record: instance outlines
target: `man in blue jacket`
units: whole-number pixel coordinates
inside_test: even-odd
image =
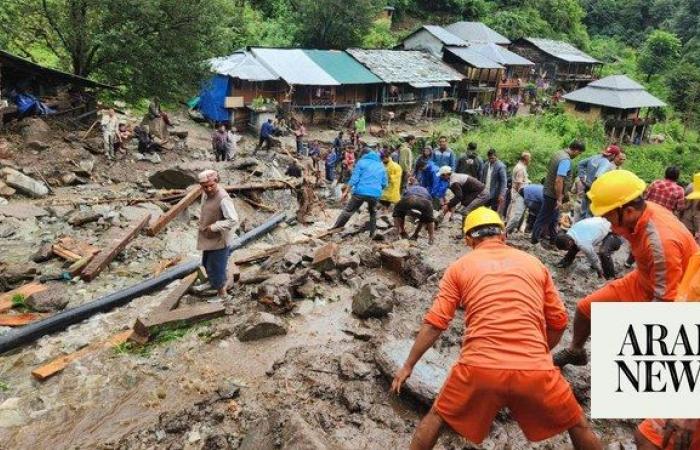
[[[259,141],[252,154],[255,155],[257,151],[261,149],[263,144],[266,144],[268,152],[270,150],[273,144],[271,139],[273,135],[277,130],[273,123],[272,119],[268,119],[267,121],[263,123],[260,130]]]
[[[384,166],[377,153],[365,148],[365,154],[356,164],[352,172],[352,175],[348,183],[349,190],[353,193],[344,211],[339,215],[333,228],[341,228],[345,225],[355,212],[357,212],[363,203],[367,203],[369,214],[369,231],[370,237],[374,236],[376,229],[376,207],[378,200],[388,183],[387,174]],[[344,201],[347,196],[347,191],[346,191],[340,201]]]
[[[503,216],[505,204],[507,185],[507,180],[506,167],[504,163],[498,159],[495,149],[491,148],[487,153],[488,160],[483,166],[480,180],[486,187],[489,192],[489,200],[485,206],[489,207]]]
[[[432,156],[432,160],[437,167],[450,166],[453,172],[456,168],[456,157],[454,153],[448,146],[447,138],[445,136],[441,136],[438,140],[438,148],[434,149]]]
[[[416,165],[415,176],[417,184],[425,188],[430,192],[432,191],[435,179],[439,176],[437,175],[439,168],[430,160],[419,160]]]

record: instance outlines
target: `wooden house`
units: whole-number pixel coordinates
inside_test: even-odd
[[[499,83],[505,72],[505,67],[475,51],[470,47],[446,47],[443,56],[443,60],[462,74],[464,78],[458,87],[457,96],[459,100],[458,110],[462,112],[475,109],[485,104],[490,104],[495,98]]]
[[[507,38],[481,22],[476,22],[460,21],[442,27],[448,32],[469,43],[483,43],[481,44],[491,43],[506,47],[511,44],[511,41]]]
[[[622,142],[640,143],[648,140],[651,128],[655,120],[650,113],[653,109],[664,107],[665,103],[647,92],[641,85],[624,75],[616,75],[606,77],[591,83],[587,86],[564,95],[565,108],[568,113],[584,118],[589,121],[600,120],[604,122],[605,130],[610,139]]]
[[[583,86],[597,78],[602,63],[566,42],[539,38],[522,38],[515,41],[509,49],[535,63],[534,69],[537,79],[546,79],[558,87],[568,90],[576,89]]]
[[[432,25],[424,25],[403,39],[400,44],[396,47],[397,49],[426,51],[437,57],[441,58],[443,54],[443,49],[448,46],[455,47],[465,47],[469,44],[460,38],[451,33],[440,26]]]

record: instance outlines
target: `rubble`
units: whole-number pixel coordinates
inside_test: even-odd
[[[91,209],[82,211],[78,211],[71,215],[68,220],[68,223],[73,226],[79,227],[86,224],[98,221],[103,216],[100,213]]]
[[[16,190],[7,185],[5,182],[0,180],[0,196],[5,197],[9,197],[13,196],[16,192]]]
[[[23,118],[20,124],[20,131],[25,143],[28,145],[37,141],[42,142],[49,142],[52,138],[52,131],[48,124],[42,119],[34,117]]]
[[[242,342],[252,341],[270,337],[283,335],[287,334],[287,325],[283,320],[272,314],[261,312],[257,312],[241,317],[239,324],[237,325],[235,333],[237,338]]]
[[[35,294],[29,297],[25,302],[28,307],[35,311],[48,313],[63,310],[69,303],[67,294],[60,285],[47,285],[46,290]]]
[[[32,261],[36,263],[41,263],[47,261],[53,257],[52,244],[50,243],[43,243],[37,251],[32,257]]]
[[[383,317],[392,311],[394,306],[392,293],[387,286],[373,281],[369,281],[362,284],[359,291],[353,295],[352,306],[352,313],[361,318]]]
[[[150,184],[159,189],[185,189],[190,186],[198,184],[198,180],[197,176],[199,171],[203,170],[205,167],[200,164],[185,164],[157,171],[149,177]]]
[[[14,188],[22,193],[31,197],[39,198],[47,196],[49,193],[49,189],[44,183],[27,176],[16,170],[8,167],[6,167],[0,170],[0,174],[5,178],[5,183],[11,187]]]
[[[25,219],[48,216],[49,212],[42,208],[33,205],[29,203],[12,203],[4,206],[0,206],[0,216],[14,217],[20,219]]]
[[[312,262],[312,267],[319,272],[323,272],[331,270],[336,266],[337,256],[339,248],[337,244],[333,243],[328,243],[317,250],[314,255],[314,258]]]
[[[359,360],[351,353],[346,352],[341,355],[339,359],[339,368],[341,376],[349,380],[361,379],[364,378],[371,373],[371,368],[366,364]]]

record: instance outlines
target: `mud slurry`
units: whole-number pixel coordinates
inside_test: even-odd
[[[31,379],[30,370],[51,359],[131,326],[136,318],[154,309],[168,290],[134,300],[128,305],[92,318],[0,358],[0,449],[72,448],[81,449],[315,449],[326,448],[371,449],[407,448],[416,425],[429,406],[407,393],[398,397],[389,393],[390,379],[377,362],[379,350],[389,341],[413,339],[434,296],[443,270],[468,250],[454,238],[458,226],[456,220],[439,228],[435,245],[429,246],[425,240],[372,242],[365,233],[327,238],[340,246],[340,257],[359,258],[359,265],[347,274],[310,274],[310,296],[292,298],[294,309],[280,316],[289,328],[286,335],[239,343],[234,334],[237,323],[250,312],[270,310],[256,300],[257,285],[239,286],[228,301],[229,314],[150,346],[147,352],[124,348],[103,351],[70,364],[63,372],[43,383]],[[69,284],[70,308],[143,279],[161,259],[182,255],[194,258],[195,209],[189,215],[170,225],[160,238],[137,237],[113,267],[91,283]],[[48,241],[65,232],[92,243],[110,226],[98,223],[74,231],[61,218],[34,218],[13,237],[0,243],[0,249],[8,249],[8,262],[19,265],[35,242]],[[438,449],[548,449],[571,448],[565,434],[541,443],[529,444],[507,412],[498,415],[488,439],[480,446],[471,445],[453,433],[445,432],[438,442]],[[511,244],[541,258],[550,268],[572,318],[578,300],[603,283],[593,277],[582,260],[567,270],[552,268],[562,255],[529,244],[527,240],[515,235]],[[387,317],[359,320],[351,314],[352,296],[366,280],[387,285],[393,295],[394,309]],[[318,233],[332,224],[339,210],[328,208],[317,212],[314,226],[286,225],[241,252],[241,256]],[[151,163],[139,162],[125,168],[117,164],[101,168],[101,161],[95,169],[126,183],[118,188],[139,191]],[[434,348],[449,369],[461,344],[464,318],[460,312]],[[596,430],[607,443],[630,443],[633,421],[595,421]],[[589,411],[590,366],[564,370],[581,404]],[[308,268],[300,265],[288,272],[284,266],[299,258],[276,257],[243,270],[288,273],[292,279]],[[380,251],[387,246],[404,250],[409,255],[405,269],[400,275],[382,266]],[[263,203],[293,211],[295,202],[289,194],[264,194]],[[237,200],[239,213],[251,227],[269,216]],[[283,156],[265,156],[265,177],[274,177],[287,166]],[[303,257],[324,243],[313,241],[291,247]],[[190,125],[191,136],[206,149],[206,130]],[[226,180],[241,181],[249,174],[224,167]],[[166,157],[161,166],[190,158],[183,153]],[[365,212],[351,221],[348,230],[365,223]],[[626,253],[623,248],[615,257],[620,269]],[[71,190],[65,196],[81,196],[82,192]],[[201,301],[186,295],[184,303]],[[569,344],[570,329],[561,344]]]

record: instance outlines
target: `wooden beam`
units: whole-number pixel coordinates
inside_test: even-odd
[[[130,241],[134,239],[150,220],[150,214],[145,214],[141,220],[133,222],[124,232],[117,237],[107,242],[107,247],[99,252],[85,268],[81,274],[81,278],[86,281],[91,281],[127,246]]]
[[[30,313],[25,313],[21,314],[0,314],[0,326],[4,326],[13,327],[22,326],[40,319],[44,317],[44,314]]]
[[[186,194],[181,200],[158,219],[153,226],[148,227],[146,231],[149,236],[154,236],[160,232],[164,228],[175,218],[197,200],[199,199],[202,194],[202,190],[201,186],[198,186]]]
[[[44,291],[47,289],[45,285],[37,282],[33,282],[19,287],[13,290],[0,294],[0,314],[9,310],[13,307],[12,298],[17,295],[20,295],[27,299],[33,295]]]
[[[55,243],[52,247],[52,252],[56,255],[72,263],[81,260],[82,258],[81,256]]]
[[[176,309],[181,298],[194,283],[197,280],[199,273],[196,271],[179,281],[181,282],[163,299],[158,307],[154,311],[154,313],[161,313]]]
[[[132,329],[116,334],[104,341],[92,344],[77,351],[67,355],[57,358],[46,364],[32,371],[32,375],[38,380],[43,381],[60,372],[72,362],[88,354],[104,348],[112,348],[127,341],[132,333]]]
[[[161,313],[155,314],[147,318],[141,318],[137,319],[134,325],[134,333],[130,338],[132,341],[143,344],[149,340],[151,332],[160,327],[176,325],[188,325],[198,321],[219,317],[225,314],[225,306],[220,303],[210,304],[206,303],[188,307],[184,307]]]

